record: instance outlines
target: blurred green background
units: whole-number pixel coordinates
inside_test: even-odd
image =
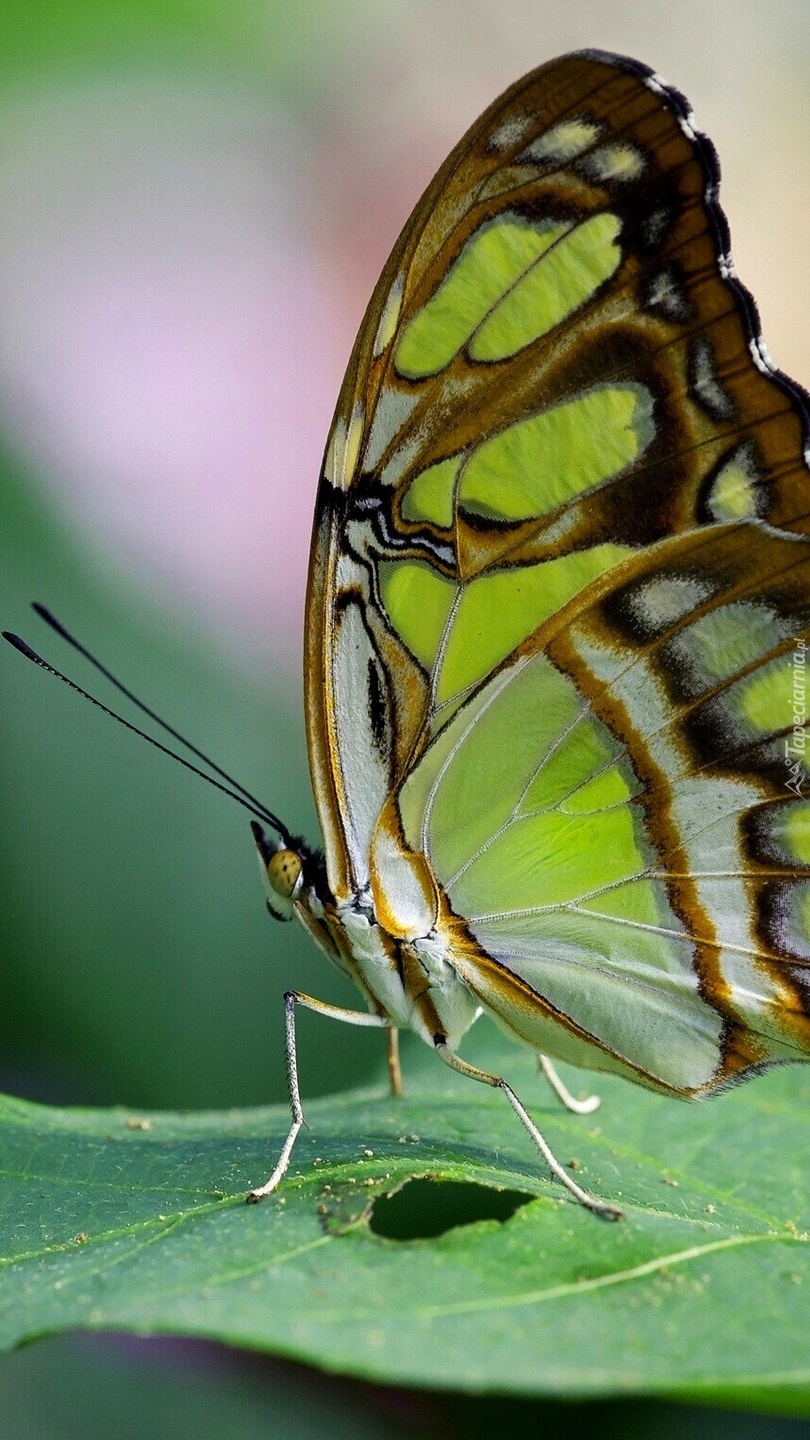
[[[300,683],[301,626],[310,522],[319,460],[345,361],[379,268],[418,195],[452,144],[486,104],[521,72],[562,51],[590,44],[637,55],[686,92],[720,151],[737,269],[759,300],[766,339],[777,364],[810,383],[810,285],[805,224],[810,205],[810,114],[805,69],[810,29],[807,0],[683,0],[675,5],[561,0],[228,0],[2,0],[0,29],[0,620],[102,696],[105,691],[26,608],[42,599],[144,698],[278,811],[292,828],[317,835],[307,776]],[[6,1090],[58,1101],[170,1108],[251,1104],[284,1097],[280,994],[289,984],[347,1004],[352,996],[293,928],[266,917],[245,815],[236,806],[114,725],[10,651],[0,653],[0,757],[3,803],[0,998],[0,1080]],[[210,1434],[337,1435],[486,1435],[503,1423],[643,1435],[792,1435],[802,1424],[657,1406],[564,1407],[383,1393],[205,1347],[75,1339],[47,1342],[0,1365],[1,1433],[15,1437]],[[380,1073],[380,1038],[302,1016],[300,1040],[304,1095],[336,1089]]]

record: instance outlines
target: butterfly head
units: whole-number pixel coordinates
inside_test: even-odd
[[[310,856],[307,847],[300,841],[286,833],[282,834],[279,839],[267,835],[258,822],[252,821],[251,828],[259,859],[260,867],[267,891],[267,908],[274,918],[287,921],[293,917],[295,904],[306,882],[306,872]]]

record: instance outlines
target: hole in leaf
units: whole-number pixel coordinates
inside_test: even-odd
[[[520,1208],[537,1197],[518,1191],[497,1189],[471,1182],[443,1181],[422,1178],[408,1181],[392,1195],[379,1197],[373,1204],[369,1222],[372,1233],[394,1240],[411,1240],[437,1237],[452,1229],[485,1220],[507,1221]]]

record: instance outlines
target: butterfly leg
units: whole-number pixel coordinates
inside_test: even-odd
[[[398,1029],[393,1025],[388,1030],[388,1066],[391,1094],[395,1096],[403,1095],[403,1086],[399,1052]]]
[[[437,1035],[434,1040],[436,1050],[440,1057],[449,1067],[466,1076],[501,1090],[518,1116],[531,1139],[552,1173],[580,1204],[593,1213],[612,1220],[623,1219],[623,1212],[617,1208],[588,1194],[571,1177],[558,1161],[513,1090],[504,1079],[473,1066],[462,1060],[451,1051],[442,1037]]]
[[[352,1025],[383,1027],[389,1027],[390,1023],[386,1018],[372,1013],[353,1011],[318,1000],[301,992],[289,991],[284,994],[285,1016],[285,1055],[292,1122],[274,1170],[265,1184],[250,1191],[247,1197],[247,1203],[256,1203],[275,1190],[287,1170],[293,1148],[304,1119],[298,1083],[295,1020],[295,1006],[299,1005],[316,1012]]]
[[[557,1097],[570,1112],[581,1115],[589,1114],[599,1108],[602,1099],[597,1095],[590,1095],[582,1100],[575,1098],[570,1092],[558,1073],[552,1061],[545,1054],[539,1054],[538,1059],[539,1067]]]

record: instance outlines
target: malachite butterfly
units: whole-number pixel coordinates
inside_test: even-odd
[[[458,1059],[457,1046],[482,1010],[538,1056],[563,1099],[549,1056],[630,1079],[669,1095],[699,1099],[779,1062],[810,1060],[810,812],[805,692],[810,570],[807,394],[773,366],[760,335],[755,304],[733,272],[713,146],[694,126],[686,100],[641,63],[589,50],[553,60],[516,83],[475,123],[444,164],[407,222],[370,301],[340,394],[318,490],[306,612],[305,682],[310,764],[325,852],[313,851],[270,816],[277,838],[253,826],[274,915],[297,919],[363,994],[367,1011],[345,1012],[290,991],[285,1002],[293,1124],[262,1197],[282,1180],[302,1118],[296,1075],[294,1013],[297,1002],[347,1021],[389,1027],[392,1083],[397,1087],[396,1027],[410,1027],[452,1067],[501,1088],[556,1176],[587,1207],[614,1218],[620,1212],[582,1191],[558,1163],[510,1086]]]
[[[718,161],[682,96],[634,60],[586,51],[551,61],[510,87],[462,138],[414,210],[376,286],[340,393],[318,492],[306,614],[306,701],[310,763],[326,853],[256,834],[275,912],[296,914],[331,959],[356,982],[377,1022],[414,1029],[451,1066],[501,1087],[555,1173],[590,1209],[617,1214],[571,1184],[509,1086],[460,1062],[455,1049],[481,1010],[533,1050],[686,1098],[703,1097],[777,1062],[810,1060],[810,811],[805,744],[805,663],[810,595],[808,396],[774,367],[760,337],[755,303],[734,275],[725,220],[717,204]],[[281,1179],[301,1119],[293,1080],[294,1127],[264,1194]],[[294,1053],[293,1005],[288,1003],[288,1049]]]

